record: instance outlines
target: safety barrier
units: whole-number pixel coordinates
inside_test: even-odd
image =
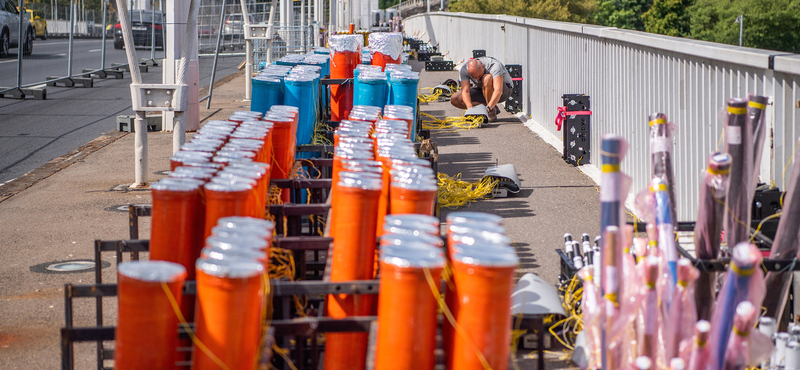
[[[795,144],[800,130],[800,55],[671,37],[613,28],[542,20],[511,16],[437,12],[418,15],[405,19],[405,33],[420,35],[456,61],[470,59],[473,49],[485,49],[487,54],[507,64],[521,64],[524,69],[524,117],[528,126],[558,150],[562,150],[562,134],[553,122],[563,94],[582,93],[592,96],[592,127],[591,147],[598,148],[602,135],[613,132],[622,135],[630,142],[630,151],[648,153],[648,113],[663,112],[678,125],[675,143],[675,177],[679,221],[689,220],[696,213],[699,186],[708,154],[721,148],[723,123],[717,117],[726,100],[733,97],[746,97],[749,93],[770,96],[767,119],[769,132],[762,161],[761,181],[783,187],[790,174],[785,170],[795,151]],[[621,169],[635,178],[631,189],[644,189],[650,176],[649,155],[629,155]],[[580,168],[590,176],[599,181],[600,151],[593,151],[589,163]]]

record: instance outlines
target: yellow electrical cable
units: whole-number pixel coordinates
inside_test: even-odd
[[[442,92],[441,90],[435,90],[434,92],[434,88],[428,87],[420,89],[421,90],[429,90],[432,92],[429,94],[424,94],[426,93],[418,94],[418,100],[423,103],[427,103],[437,101]]]
[[[490,195],[497,186],[500,181],[491,177],[486,177],[474,183],[471,183],[461,180],[461,174],[457,174],[454,178],[442,173],[438,173],[438,186],[437,199],[440,206],[450,208],[455,208],[463,206]]]
[[[204,345],[201,341],[197,339],[193,331],[185,319],[175,298],[166,283],[161,283],[161,285],[170,303],[170,304],[180,323],[187,332],[192,342],[204,353],[214,361],[216,365],[225,370],[229,369],[226,364],[221,361],[215,354],[211,352],[209,348]]]
[[[445,129],[468,130],[470,129],[479,128],[483,122],[483,116],[477,116],[447,117],[443,119],[439,119],[425,112],[420,112],[420,115],[429,118],[421,120],[421,125],[422,129]]]

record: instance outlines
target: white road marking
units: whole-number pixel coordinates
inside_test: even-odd
[[[102,50],[103,49],[94,49],[92,50],[87,51],[89,52],[98,52]]]
[[[56,54],[59,56],[66,56],[66,53],[59,53],[61,54]]]
[[[17,62],[17,59],[11,59],[13,60],[0,61],[0,64],[6,63]]]

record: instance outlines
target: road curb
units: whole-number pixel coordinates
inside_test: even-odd
[[[0,203],[41,181],[47,178],[104,147],[129,134],[128,132],[111,131],[71,151],[64,155],[60,156],[37,168],[23,175],[0,186]]]

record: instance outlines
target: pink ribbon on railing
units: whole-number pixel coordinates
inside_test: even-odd
[[[586,115],[592,115],[592,111],[573,111],[567,112],[567,107],[561,106],[557,107],[558,113],[555,119],[555,124],[557,128],[557,131],[561,131],[562,125],[567,116]]]

